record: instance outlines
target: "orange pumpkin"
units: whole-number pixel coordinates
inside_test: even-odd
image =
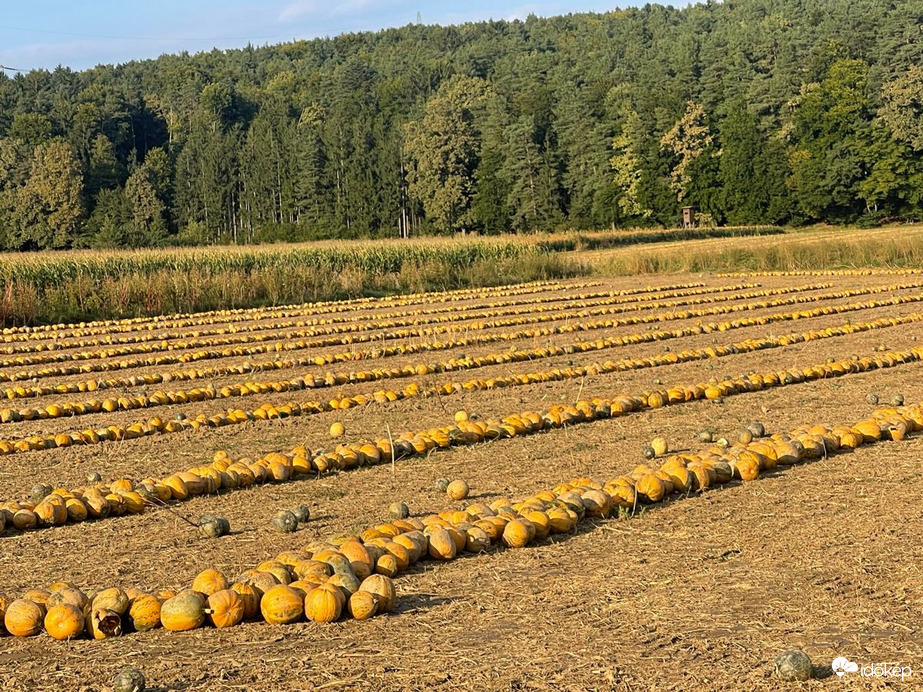
[[[463,480],[454,480],[446,487],[446,492],[450,499],[456,501],[464,499],[468,496],[470,490],[468,484]]]
[[[65,581],[57,581],[50,584],[47,589],[50,594],[53,594],[58,591],[65,589],[73,589],[77,588],[75,584]]]
[[[330,565],[334,573],[354,574],[352,569],[350,560],[343,554],[336,550],[329,550],[316,554],[313,559],[325,562]]]
[[[299,592],[286,585],[279,584],[271,588],[263,594],[260,603],[260,611],[267,622],[274,624],[287,624],[298,621],[304,613],[304,600]]]
[[[376,574],[384,575],[392,578],[397,576],[400,572],[399,564],[396,557],[390,553],[386,553],[381,555],[376,562],[375,570]]]
[[[509,522],[505,527],[502,536],[502,540],[505,545],[512,548],[520,548],[526,546],[531,539],[530,536],[529,525],[521,519],[516,519]]]
[[[6,608],[4,618],[4,625],[7,631],[14,636],[22,637],[35,635],[41,631],[45,614],[44,606],[28,599],[23,598],[12,601]]]
[[[882,431],[881,427],[876,421],[870,420],[862,421],[853,426],[853,431],[861,435],[865,443],[873,442],[881,440],[882,436]]]
[[[365,547],[358,540],[350,540],[341,544],[339,548],[340,552],[348,559],[355,575],[360,580],[365,578],[371,574],[374,563]]]
[[[185,500],[189,497],[190,493],[189,489],[183,479],[176,475],[163,479],[163,485],[170,489],[172,497],[172,499],[181,501]]]
[[[302,579],[309,575],[319,575],[325,577],[333,575],[333,569],[330,564],[311,559],[300,562],[294,567],[295,572],[299,579]],[[363,545],[363,550],[367,556],[368,554]]]
[[[404,535],[405,538],[412,541],[416,545],[418,553],[417,560],[428,552],[428,537],[424,534],[423,530],[425,527],[413,530]]]
[[[345,543],[351,541],[360,541],[360,539],[357,535],[351,534],[340,534],[328,539],[327,544],[338,549]]]
[[[12,518],[12,524],[14,528],[20,531],[24,531],[36,528],[38,525],[39,520],[37,515],[32,511],[28,509],[19,509],[14,514]]]
[[[306,597],[308,593],[319,585],[313,580],[296,580],[288,585],[289,587],[298,591],[301,595],[302,599]],[[326,583],[325,579],[322,583]]]
[[[535,538],[539,540],[545,539],[550,532],[550,518],[544,511],[536,510],[528,511],[523,516],[530,521],[535,528]],[[591,493],[603,495],[601,491],[590,490],[584,497]],[[599,510],[608,513],[608,502],[606,507]],[[598,516],[604,516],[602,513]]]
[[[60,526],[67,522],[67,512],[64,500],[56,495],[50,495],[37,504],[33,511],[37,515],[40,525],[47,526]]]
[[[572,530],[575,526],[576,522],[567,511],[566,509],[559,507],[553,507],[548,510],[549,523],[550,529],[552,533],[566,533]]]
[[[329,591],[334,594],[335,598],[340,602],[341,608],[346,606],[348,598],[346,591],[342,588],[333,584],[328,581],[327,583],[323,584],[319,587]]]
[[[490,538],[486,532],[481,528],[477,526],[470,526],[466,531],[466,542],[465,551],[473,553],[478,553],[487,550],[490,546]]]
[[[304,609],[306,617],[310,620],[317,622],[332,622],[338,619],[341,615],[342,603],[336,596],[332,590],[319,587],[310,591],[305,599]]]
[[[407,569],[411,563],[412,559],[412,553],[407,547],[394,541],[390,541],[383,546],[386,551],[394,557],[397,562],[399,572]]]
[[[379,604],[378,597],[374,594],[370,592],[360,590],[350,596],[348,603],[348,609],[351,616],[357,620],[365,620],[375,615],[378,611]]]
[[[324,577],[318,574],[309,574],[302,580],[297,583],[310,588],[306,588],[305,594],[312,589],[327,583],[329,577]]]
[[[110,588],[99,592],[94,597],[91,604],[94,609],[105,609],[113,611],[117,613],[121,616],[128,611],[129,601],[127,594],[119,588]]]
[[[466,542],[466,537],[464,531],[451,524],[444,527],[447,532],[455,544],[456,554],[464,550]]]
[[[82,609],[75,605],[68,603],[62,603],[50,607],[44,619],[44,626],[49,635],[58,640],[70,639],[79,636],[85,629],[85,617]]]
[[[377,598],[379,602],[379,612],[383,613],[387,613],[392,611],[396,602],[396,593],[393,582],[390,578],[383,575],[371,575],[360,584],[360,590],[374,594]]]
[[[192,584],[192,590],[196,591],[203,594],[207,597],[219,591],[228,589],[229,585],[227,580],[222,573],[214,569],[206,569],[198,574],[195,578]]]
[[[305,551],[288,551],[280,554],[276,557],[276,561],[280,562],[290,567],[294,567],[299,563],[310,558]]]
[[[248,570],[241,574],[237,581],[244,583],[249,584],[259,590],[261,594],[266,592],[281,582],[272,574],[268,572],[261,572],[254,570]]]
[[[50,592],[44,589],[31,589],[23,594],[22,599],[30,600],[45,607],[50,597]]]
[[[197,474],[190,471],[184,471],[175,475],[184,482],[186,486],[188,494],[192,496],[195,496],[203,494],[207,492],[208,488],[206,480]]]
[[[132,629],[139,632],[145,632],[160,626],[161,622],[161,602],[156,596],[148,594],[141,594],[132,599],[128,614],[128,621]]]
[[[756,455],[744,453],[738,459],[732,460],[731,465],[735,477],[745,481],[755,480],[759,474],[759,463]]]
[[[429,525],[424,532],[428,537],[429,544],[428,549],[429,554],[433,559],[442,560],[449,560],[456,557],[457,547],[454,539],[445,528],[437,525]]]
[[[224,628],[237,625],[243,620],[245,613],[245,606],[243,598],[235,591],[231,589],[223,589],[208,596],[208,619],[217,628]]]
[[[239,583],[232,584],[231,589],[238,593],[242,600],[244,611],[244,619],[248,620],[252,619],[258,615],[260,611],[260,600],[263,594],[254,585]]]
[[[379,558],[386,553],[383,547],[366,542],[365,547],[372,560],[373,570],[374,572],[374,566]],[[375,539],[380,540],[386,543],[388,539]]]
[[[205,619],[206,602],[200,594],[193,590],[185,590],[163,603],[161,609],[161,624],[169,631],[186,631],[200,627]]]
[[[143,513],[146,505],[146,501],[139,492],[128,492],[121,495],[126,511],[130,514],[138,514]]]
[[[502,536],[502,532],[506,522],[498,523],[491,520],[497,517],[489,517],[475,522],[474,526],[479,528],[485,532],[491,541],[497,540]]]
[[[600,517],[607,517],[612,507],[612,499],[610,495],[603,490],[591,489],[583,493],[582,498],[586,512],[589,516]]]
[[[111,483],[109,487],[110,491],[114,493],[118,493],[129,492],[135,489],[132,481],[127,479],[119,479]]]
[[[407,533],[397,536],[393,539],[393,543],[402,546],[408,550],[409,564],[417,562],[425,549],[425,543],[422,539],[424,538],[421,533],[415,530],[412,530]]]
[[[644,496],[652,502],[659,502],[666,494],[667,490],[664,481],[652,472],[642,474],[636,484],[636,489],[637,493]]]
[[[83,500],[76,498],[70,498],[66,500],[65,506],[67,514],[67,520],[74,523],[78,523],[84,521],[88,516],[88,509]]]
[[[262,564],[257,567],[257,571],[267,573],[273,576],[279,584],[289,584],[292,580],[292,573],[288,566],[280,562],[274,561],[270,561]]]

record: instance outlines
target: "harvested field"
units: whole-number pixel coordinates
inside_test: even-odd
[[[125,664],[144,671],[149,689],[168,690],[778,690],[771,662],[785,648],[802,648],[822,667],[838,657],[923,668],[920,512],[923,402],[923,277],[910,272],[846,272],[799,276],[691,274],[610,279],[575,279],[487,289],[104,323],[6,330],[0,349],[0,511],[6,507],[1,590],[9,600],[64,580],[86,591],[131,587],[147,593],[188,588],[198,573],[214,567],[230,580],[261,563],[338,536],[355,535],[389,521],[389,504],[404,501],[415,519],[480,503],[525,514],[518,501],[556,487],[554,497],[589,484],[559,484],[589,477],[615,498],[618,477],[636,500],[598,513],[587,503],[574,527],[514,549],[495,539],[486,551],[412,563],[393,577],[398,596],[394,612],[370,618],[278,625],[254,620],[224,629],[128,632],[103,640],[0,636],[0,678],[5,690],[105,689]],[[780,445],[788,433],[805,452],[786,462],[760,456],[757,470],[727,464],[735,477],[664,484],[665,499],[655,502],[639,464],[650,463],[650,476],[678,452],[684,469],[726,454],[735,464],[761,439],[738,443],[741,428],[757,420]],[[13,526],[13,507],[39,514],[31,496],[36,483],[86,496],[89,475],[98,473],[113,506],[109,516],[20,531]],[[189,469],[202,479],[211,464],[220,483],[164,503],[150,499],[155,485]],[[267,459],[282,452],[276,479],[227,481],[234,461]],[[309,505],[312,516],[295,534],[273,530],[273,515],[295,505]],[[855,675],[804,683],[804,688],[880,689],[886,681]],[[207,514],[227,517],[232,533],[212,540],[187,523]],[[471,496],[455,502],[435,486],[440,478],[467,480]],[[840,427],[871,420],[878,432],[852,443]],[[646,462],[641,450],[658,436],[669,444],[668,454]],[[913,676],[888,682],[896,689],[914,689]],[[335,421],[346,428],[342,439],[329,436]]]

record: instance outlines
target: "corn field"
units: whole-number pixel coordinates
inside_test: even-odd
[[[400,243],[370,242],[251,248],[225,248],[20,254],[0,256],[0,285],[4,286],[0,309],[0,325],[15,325],[79,321],[283,304],[425,290],[438,290],[576,275],[580,269],[528,243],[505,240],[426,240]]]

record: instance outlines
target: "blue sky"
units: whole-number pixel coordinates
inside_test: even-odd
[[[425,24],[446,24],[487,19],[523,19],[531,13],[541,16],[588,11],[607,11],[619,6],[643,4],[624,0],[536,0],[468,0],[464,2],[425,2],[421,0],[136,0],[35,0],[7,1],[0,13],[0,64],[24,70],[62,65],[78,70],[104,63],[118,63],[186,50],[192,53],[209,49],[241,47],[249,41],[256,45],[405,25],[417,21],[418,11]]]

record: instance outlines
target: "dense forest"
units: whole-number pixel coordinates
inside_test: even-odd
[[[681,206],[694,204],[705,221],[726,224],[834,222],[867,223],[920,218],[923,211],[923,4],[916,0],[731,0],[676,8],[654,5],[618,11],[444,27],[423,25],[262,47],[176,55],[77,72],[64,68],[0,77],[0,248],[124,247],[323,238],[676,225]]]

